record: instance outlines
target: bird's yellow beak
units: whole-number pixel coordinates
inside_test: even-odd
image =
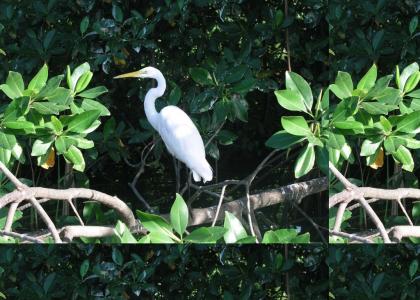
[[[143,73],[144,75],[144,69],[143,69],[136,71],[132,72],[119,75],[114,77],[114,79],[127,78],[134,78],[132,77],[139,78]]]

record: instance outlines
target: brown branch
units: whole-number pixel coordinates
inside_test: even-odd
[[[360,242],[365,243],[369,243],[367,244],[373,243],[370,239],[362,237],[359,236],[355,234],[351,234],[343,232],[333,230],[329,230],[330,237],[331,236],[337,236]]]
[[[110,226],[78,226],[67,226],[61,229],[61,235],[63,236],[63,240],[67,242],[71,242],[75,238],[85,237],[86,238],[100,238],[114,236],[115,232],[114,228]]]
[[[302,199],[310,195],[324,191],[328,189],[328,181],[326,177],[322,177],[303,182],[296,183],[275,189],[266,191],[256,194],[250,195],[250,199],[251,207],[256,210],[288,201],[293,201],[299,204]],[[217,205],[205,208],[193,208],[191,211],[191,217],[189,221],[189,226],[193,226],[211,223],[215,217],[217,209]],[[230,212],[236,215],[239,215],[246,211],[246,206],[247,198],[245,197],[222,204],[218,220],[222,220],[223,217],[226,211]],[[163,214],[162,217],[169,219],[169,214]]]
[[[7,236],[15,238],[33,243],[43,243],[45,242],[41,239],[34,237],[32,237],[26,234],[22,234],[14,232],[2,230],[0,230],[0,236]]]
[[[413,237],[420,238],[420,226],[393,226],[389,231],[391,238],[397,242],[401,242],[402,239],[406,237]]]
[[[29,187],[20,191],[16,190],[0,198],[0,209],[13,202],[20,202],[26,199],[31,199],[32,197],[39,198],[44,198],[60,200],[65,200],[79,198],[88,199],[96,201],[115,210],[125,224],[130,228],[138,226],[135,216],[129,207],[120,199],[95,190],[83,188],[73,188],[62,190],[39,187]]]
[[[330,197],[329,200],[329,208],[333,207],[342,202],[348,202],[356,199],[360,197],[369,198],[375,198],[385,200],[393,200],[395,201],[399,199],[420,199],[420,189],[408,188],[387,189],[383,189],[368,187],[357,187],[352,190],[345,190]]]

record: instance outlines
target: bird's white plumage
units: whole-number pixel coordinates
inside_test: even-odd
[[[205,156],[205,149],[203,141],[195,125],[186,113],[176,106],[166,106],[160,112],[159,124],[158,130],[169,152],[179,160],[183,162],[194,172],[194,180],[199,181],[201,176],[204,181],[210,181],[212,178],[212,172],[211,168],[207,162]]]
[[[157,98],[163,95],[166,88],[166,82],[162,74],[158,69],[151,67],[147,67],[141,70],[117,76],[116,78],[136,77],[143,78],[151,78],[156,79],[158,84],[156,88],[150,89],[146,95],[144,105],[147,119],[151,124],[160,134],[169,152],[175,157],[186,164],[192,171],[194,180],[199,182],[202,178],[204,182],[212,180],[213,172],[211,167],[205,157],[205,149],[203,141],[195,125],[188,115],[182,110],[175,106],[169,106],[165,107],[158,113],[155,107],[155,102]]]

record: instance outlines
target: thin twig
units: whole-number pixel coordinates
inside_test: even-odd
[[[221,206],[223,201],[225,190],[227,186],[228,185],[224,185],[222,189],[218,205],[216,211],[214,219],[211,226],[214,227],[218,218],[220,211]]]
[[[20,239],[26,241],[34,243],[44,243],[44,241],[38,238],[36,238],[29,236],[26,234],[22,234],[14,232],[2,230],[0,230],[0,236],[7,236]]]

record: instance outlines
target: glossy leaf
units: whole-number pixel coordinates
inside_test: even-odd
[[[297,159],[294,170],[295,178],[299,178],[304,175],[305,175],[313,168],[315,161],[315,154],[314,147],[312,144],[308,144],[301,152]]]
[[[281,106],[288,110],[293,111],[299,111],[303,112],[306,111],[306,107],[303,98],[298,92],[290,90],[279,90],[274,92],[278,101]]]
[[[213,227],[201,227],[196,229],[189,234],[184,240],[193,243],[215,243],[221,239],[227,231],[227,229],[223,227],[220,227],[217,226]]]
[[[276,133],[268,139],[265,143],[267,147],[278,149],[287,149],[293,145],[298,143],[304,140],[305,138],[303,137],[290,134],[284,130],[283,130]]]
[[[78,94],[78,96],[82,98],[95,99],[101,95],[108,92],[108,89],[104,86],[97,86],[99,87],[92,88],[84,91]]]
[[[45,63],[43,66],[33,78],[28,85],[28,89],[31,90],[38,91],[43,87],[44,87],[47,81],[48,77],[48,67]]]
[[[311,130],[310,130],[306,120],[301,116],[285,116],[281,118],[281,123],[284,129],[289,133],[293,135],[302,136],[307,136],[311,134]]]
[[[81,133],[83,132],[91,126],[99,117],[101,113],[100,111],[96,110],[90,110],[92,111],[87,111],[82,113],[78,115],[73,116],[69,122],[68,122],[66,131]]]
[[[67,152],[64,153],[64,157],[73,164],[73,168],[78,171],[83,172],[85,168],[85,161],[82,153],[78,148],[73,145],[72,145],[68,148]]]
[[[201,85],[213,85],[213,80],[209,72],[205,69],[200,67],[195,67],[197,68],[191,68],[189,71],[190,74],[193,80],[197,83]]]
[[[289,89],[301,95],[303,101],[305,106],[306,106],[306,111],[311,111],[313,103],[313,97],[311,89],[309,85],[303,77],[296,73],[292,72],[286,72],[286,85],[287,89]]]
[[[246,231],[240,221],[232,214],[226,211],[225,214],[224,227],[227,231],[224,235],[224,239],[226,243],[234,243],[243,238],[247,237],[247,235]]]
[[[171,223],[175,231],[181,236],[183,235],[187,227],[189,214],[188,213],[188,208],[183,199],[181,195],[177,194],[176,193],[176,198],[171,208],[170,215]]]
[[[359,82],[357,86],[357,89],[364,90],[368,90],[374,86],[377,76],[377,68],[375,64],[373,64],[371,68],[368,71],[362,78]]]

